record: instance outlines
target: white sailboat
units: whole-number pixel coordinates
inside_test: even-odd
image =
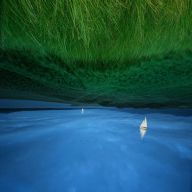
[[[84,114],[84,109],[82,107],[81,112],[81,114]]]
[[[140,130],[142,128],[143,129],[147,129],[147,121],[146,116],[145,118],[142,122],[140,126]]]
[[[147,119],[145,116],[145,118],[142,122],[140,126],[140,133],[141,139],[143,139],[146,133],[147,129]]]

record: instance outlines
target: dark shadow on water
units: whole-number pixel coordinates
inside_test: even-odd
[[[118,111],[125,112],[135,114],[145,115],[150,113],[167,114],[177,116],[192,116],[192,109],[184,109],[168,108],[162,109],[140,108],[119,108],[121,109],[109,107],[105,107],[99,106],[101,107],[89,107],[84,109],[91,110],[98,109],[102,110],[102,109],[106,110],[115,111],[120,110]],[[58,108],[48,107],[50,108],[43,107],[45,108],[0,108],[0,113],[8,113],[26,111],[37,111],[54,110],[81,110],[81,107],[76,107]]]

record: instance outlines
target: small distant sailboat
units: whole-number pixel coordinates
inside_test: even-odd
[[[141,139],[143,139],[146,133],[147,129],[147,119],[145,116],[145,118],[142,122],[140,126],[140,133]]]
[[[84,109],[82,107],[81,112],[81,114],[84,114]]]

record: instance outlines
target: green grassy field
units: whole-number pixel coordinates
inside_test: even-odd
[[[62,101],[89,102],[101,103],[107,105],[130,106],[192,106],[191,100],[192,96],[192,0],[98,0],[94,1],[86,0],[55,0],[51,1],[39,0],[2,0],[0,22],[1,26],[0,53],[0,81],[1,97],[39,98],[35,95],[39,95],[54,100],[58,99]]]

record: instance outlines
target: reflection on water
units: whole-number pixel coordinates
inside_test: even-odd
[[[140,128],[140,135],[141,139],[143,139],[147,131],[147,129],[145,128]]]
[[[182,112],[178,115],[163,113],[158,113],[158,109],[155,113],[146,108],[143,114],[142,109],[134,110],[134,114],[128,109],[126,110],[102,108],[98,109],[90,109],[84,108],[85,113],[81,116],[81,109],[77,109],[56,111],[25,111],[10,113],[0,113],[0,191],[5,192],[31,192],[33,191],[52,192],[135,192],[139,191],[146,192],[191,192],[192,148],[192,116],[182,116]],[[145,113],[150,123],[150,134],[145,135],[147,130],[147,121],[142,121],[144,118]],[[140,129],[140,135],[137,133]]]

